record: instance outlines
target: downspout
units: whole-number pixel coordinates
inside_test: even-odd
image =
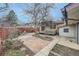
[[[77,41],[77,45],[78,43],[78,22],[76,28],[77,26],[77,39],[76,37]]]

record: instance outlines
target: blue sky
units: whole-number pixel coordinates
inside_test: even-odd
[[[30,19],[27,15],[26,17],[23,11],[24,8],[28,8],[29,7],[24,4],[10,4],[10,8],[14,10],[20,22],[25,23],[31,22],[30,21]],[[61,19],[62,15],[60,9],[64,7],[64,6],[68,4],[66,3],[56,3],[54,6],[53,10],[52,8],[50,12],[52,17],[54,18],[52,19],[56,21]]]
[[[29,19],[29,17],[24,14],[23,9],[27,7],[26,5],[22,4],[10,4],[10,9],[11,7],[12,11],[13,9],[16,14],[18,18],[19,22],[24,23],[30,22]]]
[[[62,8],[68,4],[69,3],[57,3],[56,5],[55,3],[54,9],[51,10],[51,15],[52,15],[54,20],[57,21],[57,20],[61,20],[62,15],[61,10]]]

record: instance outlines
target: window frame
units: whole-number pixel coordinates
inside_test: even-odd
[[[69,28],[64,28],[63,32],[68,33],[69,32]]]

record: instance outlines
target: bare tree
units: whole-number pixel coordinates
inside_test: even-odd
[[[55,4],[51,4],[47,3],[45,4],[41,4],[41,12],[40,10],[41,16],[41,21],[43,21],[50,20],[48,18],[50,15],[49,11],[50,13],[50,8],[53,8],[53,6]]]
[[[26,15],[30,15],[33,23],[34,23],[34,24],[36,27],[38,15],[40,10],[39,7],[40,4],[38,3],[34,4],[31,4],[32,7],[28,9],[25,10],[26,14]]]
[[[50,15],[49,11],[50,13],[50,8],[52,8],[54,4],[52,3],[41,3],[43,4],[39,3],[34,3],[30,5],[33,7],[30,8],[25,10],[27,16],[29,14],[31,16],[32,20],[35,25],[35,27],[42,21],[49,20],[50,19]],[[49,19],[48,20],[48,18],[49,18]]]
[[[6,12],[5,12],[8,8],[9,7],[7,3],[0,3],[0,15],[1,13],[0,20],[0,27],[1,25],[2,24],[4,20],[2,20],[6,17],[1,15],[3,14],[6,14]]]
[[[4,11],[9,7],[7,3],[0,3],[0,11]]]

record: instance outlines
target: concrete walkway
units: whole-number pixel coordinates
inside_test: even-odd
[[[39,38],[32,36],[34,33],[30,33],[19,37],[17,38],[20,39],[22,41],[24,41],[24,45],[30,49],[33,53],[37,53],[38,52],[50,43],[50,41],[43,40]]]
[[[22,40],[20,41],[24,41],[24,45],[26,45],[29,49],[35,53],[35,56],[48,56],[48,55],[51,50],[52,49],[53,49],[56,44],[65,45],[63,46],[69,47],[74,49],[79,50],[79,45],[75,43],[71,42],[68,40],[66,40],[70,38],[56,36],[50,36],[55,40],[50,41],[52,42],[44,40],[43,40],[39,38],[32,36],[34,33],[30,33],[19,37],[17,38]]]
[[[79,44],[72,42],[71,43],[68,39],[70,38],[64,37],[58,37],[60,41],[56,44],[58,44],[68,47],[69,47],[73,49],[79,50]]]
[[[59,44],[73,49],[79,50],[79,45],[75,43],[71,42],[68,40],[66,40],[70,38],[56,36],[51,36],[54,40],[53,39],[49,45],[48,45],[35,55],[36,56],[48,56],[48,55],[51,50],[52,49],[53,49],[56,44]]]
[[[51,41],[50,44],[49,44],[39,52],[34,56],[48,56],[48,55],[52,48],[56,45],[59,40],[57,39],[55,39]]]

